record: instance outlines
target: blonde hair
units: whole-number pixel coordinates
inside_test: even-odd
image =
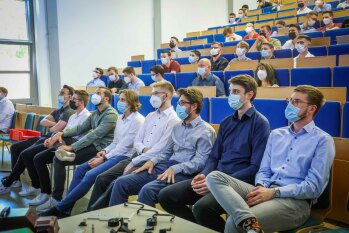
[[[162,81],[154,83],[153,87],[152,85],[153,88],[158,87],[164,88],[164,89],[168,90],[171,94],[172,97],[174,93],[174,88],[172,84],[170,82],[166,81]]]
[[[121,90],[119,94],[121,95],[123,93],[125,95],[126,101],[129,107],[131,112],[136,112],[140,109],[141,105],[139,101],[138,95],[137,94],[134,90],[124,89],[125,90]]]

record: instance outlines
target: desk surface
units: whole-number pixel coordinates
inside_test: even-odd
[[[130,220],[124,220],[128,223],[129,229],[136,229],[134,233],[143,233],[146,227],[146,220],[152,216],[154,212],[141,211],[138,215],[137,211],[141,206],[133,205],[124,206],[123,204],[115,206],[74,216],[62,219],[59,219],[60,233],[79,233],[92,233],[92,223],[94,226],[94,233],[109,233],[111,229],[117,230],[119,227],[111,228],[107,226],[107,221],[103,221],[86,219],[87,227],[79,227],[78,224],[87,218],[98,218],[106,220],[113,218],[130,218]],[[195,232],[204,233],[211,233],[215,231],[209,229],[180,218],[176,216],[172,222],[169,221],[171,217],[163,216],[159,216],[157,225],[152,232],[157,233],[159,230],[171,227],[171,230],[166,233],[197,233]],[[149,209],[158,211],[160,213],[166,213],[166,212],[144,205],[144,209]]]

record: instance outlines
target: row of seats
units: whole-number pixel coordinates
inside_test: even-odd
[[[330,4],[332,8],[332,10],[342,10],[342,8],[336,8],[340,1],[335,1],[327,2],[326,0],[326,3]],[[263,14],[265,14],[270,13],[273,7],[272,5],[271,7],[267,7],[263,8]],[[308,8],[313,9],[315,5],[309,5]],[[283,10],[286,11],[288,10]],[[280,12],[279,10],[278,12]]]

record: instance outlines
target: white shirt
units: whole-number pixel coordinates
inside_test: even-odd
[[[297,66],[297,60],[299,57],[299,55],[297,55],[294,59],[294,68],[298,67]],[[307,55],[305,56],[306,58],[311,57],[316,57],[313,55],[308,51]]]
[[[141,162],[149,160],[159,155],[160,153],[165,147],[173,129],[174,125],[180,121],[177,115],[172,106],[171,107],[162,112],[157,110],[148,114],[145,119],[145,122],[143,126],[140,130],[136,137],[134,145],[139,155],[138,157],[132,159],[132,163],[136,165]],[[152,148],[145,153],[141,153],[145,147]]]
[[[310,12],[311,11],[312,11],[310,8],[306,7],[306,8],[302,10],[300,8],[297,12],[297,16],[299,14],[306,14]]]
[[[7,132],[8,132],[9,129],[11,125],[13,115],[15,111],[14,105],[13,104],[8,98],[4,97],[2,98],[4,99],[0,100],[0,131]]]
[[[240,35],[233,33],[233,35],[235,38],[235,40],[231,39],[231,37],[227,37],[225,38],[225,42],[237,41],[241,41],[243,39]]]
[[[88,82],[86,86],[89,87],[106,87],[105,83],[100,79],[98,78],[99,79],[94,79],[89,82]]]
[[[83,123],[91,114],[85,107],[79,114],[76,112],[72,115],[69,118],[66,126],[65,129],[68,129],[73,128]],[[73,138],[77,140],[81,139],[85,134],[81,134],[83,135],[74,136]]]
[[[292,41],[293,40],[289,40],[287,41],[286,41],[284,45],[283,44],[282,49],[289,49],[293,50],[295,47],[295,46]]]
[[[137,112],[132,112],[126,119],[123,114],[119,116],[117,122],[114,132],[114,137],[113,142],[104,149],[106,153],[105,157],[108,159],[115,156],[124,156],[131,157],[136,152],[133,145],[134,145],[135,138],[139,130],[144,123],[145,118],[141,114]]]

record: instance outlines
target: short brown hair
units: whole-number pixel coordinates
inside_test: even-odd
[[[268,42],[264,42],[266,43],[262,43],[261,47],[263,45],[267,45],[269,48],[273,50],[274,49],[274,45]]]
[[[151,66],[150,71],[152,71],[156,74],[160,74],[163,78],[164,74],[164,70],[162,66],[158,65],[152,67]]]
[[[170,38],[176,40],[177,44],[179,41],[179,39],[177,37],[173,36]]]
[[[197,56],[200,58],[201,56],[201,52],[197,50],[193,50],[190,52],[192,52]]]
[[[246,51],[248,51],[250,47],[248,43],[244,41],[240,41],[237,45],[237,46],[242,48],[246,48]]]
[[[89,94],[84,90],[75,90],[74,93],[75,94],[79,97],[79,99],[83,101],[84,102],[84,106],[86,106],[88,104],[89,100]]]
[[[280,20],[276,22],[275,25],[279,24],[285,26],[286,24],[284,20]]]
[[[222,34],[225,36],[228,34],[234,33],[233,32],[231,27],[228,27],[224,29]]]
[[[134,68],[130,66],[126,66],[128,67],[124,68],[122,72],[124,73],[131,74],[131,73],[135,75],[136,74]]]
[[[214,40],[211,44],[212,45],[216,45],[214,44],[221,46],[219,47],[223,47],[222,43],[215,41]]]
[[[314,15],[318,16],[318,12],[314,11],[310,11],[309,13],[308,11],[307,17]]]
[[[333,11],[329,11],[331,10],[327,11],[323,11],[322,14],[322,15],[327,14],[329,14],[332,18],[334,16]]]
[[[323,105],[324,105],[325,101],[323,93],[317,88],[313,86],[307,85],[298,85],[294,90],[294,92],[299,92],[307,95],[307,100],[309,104],[318,106],[317,107],[317,110],[315,111],[314,116],[315,118],[315,116]]]
[[[124,89],[119,92],[119,95],[123,93],[125,95],[127,103],[129,107],[131,112],[137,112],[140,108],[141,106],[137,93],[133,90]]]
[[[0,87],[0,90],[5,96],[6,97],[8,93],[8,90],[4,87]]]
[[[116,72],[117,75],[118,73],[118,71],[116,67],[114,66],[112,66],[108,68],[107,71],[110,72],[112,70]]]
[[[273,31],[272,30],[271,26],[269,25],[264,25],[260,27],[262,28],[266,28],[268,31],[269,32]]]
[[[100,75],[103,75],[104,73],[103,69],[102,69],[98,67],[97,67],[94,69],[100,73]]]
[[[299,35],[297,39],[297,40],[300,39],[304,39],[310,42],[311,42],[311,37],[310,37],[306,35]]]
[[[66,85],[63,85],[63,88],[68,90],[68,94],[72,96],[74,93],[74,88],[70,86]]]
[[[199,114],[201,111],[203,104],[203,95],[201,91],[195,88],[182,88],[178,90],[177,91],[177,92],[180,98],[183,95],[188,99],[191,104],[192,104],[196,103],[197,105],[196,113]]]
[[[112,94],[109,88],[103,87],[99,87],[96,89],[103,89],[104,91],[105,98],[106,97],[110,98],[109,99],[108,103],[109,102],[110,103],[111,102]]]
[[[171,52],[168,50],[163,50],[165,51],[161,51],[161,53],[166,53],[170,58],[171,56]]]
[[[291,24],[290,23],[289,28],[293,27],[296,28],[300,33],[301,29],[300,26],[297,24]]]
[[[166,81],[159,81],[161,82],[157,82],[152,85],[153,88],[158,87],[163,88],[169,91],[172,97],[174,93],[174,88],[172,84],[170,82]]]
[[[253,101],[257,94],[257,83],[254,78],[249,75],[245,74],[241,74],[243,75],[239,75],[232,77],[233,78],[229,79],[229,83],[235,85],[239,85],[243,87],[245,91],[245,93],[252,91],[255,93],[251,99],[251,103]]]

